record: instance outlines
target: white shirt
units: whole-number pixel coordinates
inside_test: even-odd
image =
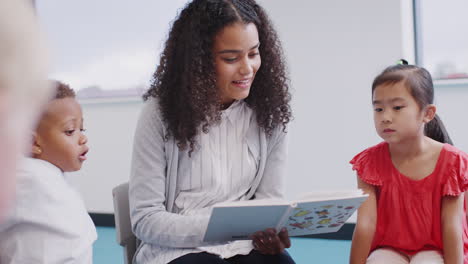
[[[17,175],[16,201],[6,221],[0,227],[0,264],[88,264],[92,263],[92,246],[97,237],[96,230],[94,225],[86,210],[84,203],[80,196],[65,180],[61,170],[47,161],[30,158],[24,158]]]

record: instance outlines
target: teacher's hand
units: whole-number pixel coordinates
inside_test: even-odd
[[[291,244],[287,229],[285,227],[277,234],[275,229],[270,228],[263,231],[258,231],[252,235],[252,240],[254,248],[263,254],[270,255],[275,255],[279,254],[283,252],[285,248],[290,248]]]

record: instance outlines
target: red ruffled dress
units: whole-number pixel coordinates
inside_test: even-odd
[[[439,156],[435,169],[430,175],[420,180],[413,180],[400,173],[394,166],[391,160],[388,143],[384,142],[367,149],[355,156],[350,162],[362,181],[375,186],[377,197],[377,223],[376,230],[370,251],[384,247],[390,247],[398,251],[411,255],[424,250],[439,250],[442,254],[443,246],[441,223],[441,214],[442,196],[458,196],[468,189],[468,154],[463,152],[448,144],[444,145]],[[468,231],[466,217],[463,221],[464,263],[468,264]],[[466,203],[464,209],[466,216]]]

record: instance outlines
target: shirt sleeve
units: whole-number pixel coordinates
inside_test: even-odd
[[[382,186],[382,181],[380,178],[378,170],[378,165],[375,159],[376,159],[377,151],[376,147],[372,147],[363,151],[355,156],[350,162],[352,165],[352,169],[356,171],[360,179],[365,182],[371,185],[378,186]]]
[[[457,196],[464,192],[468,190],[468,155],[460,151],[461,152],[454,153],[450,163],[449,168],[445,170],[446,176],[446,182],[443,187],[443,196]]]
[[[287,145],[288,147],[287,133],[283,130],[283,126],[279,126],[275,131],[270,140],[271,144],[268,144],[267,154],[265,166],[262,178],[258,187],[255,193],[255,199],[272,199],[283,198],[284,194],[284,189],[285,173],[288,151]]]
[[[207,245],[202,242],[204,234],[209,218],[209,213],[201,215],[193,215],[189,216],[172,213],[166,210],[166,187],[168,174],[166,175],[167,164],[165,152],[165,142],[163,124],[159,113],[155,99],[149,99],[143,108],[136,128],[129,186],[129,195],[131,222],[133,231],[138,238],[146,243],[169,247],[186,248]]]

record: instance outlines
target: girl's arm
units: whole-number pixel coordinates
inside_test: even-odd
[[[377,219],[377,202],[375,188],[371,185],[364,182],[357,176],[358,188],[362,189],[364,193],[368,194],[370,196],[363,203],[358,210],[358,214],[357,221],[353,235],[352,243],[351,247],[350,262],[352,264],[365,264],[370,250],[376,227]]]
[[[463,207],[465,201],[464,194],[457,196],[446,196],[442,198],[442,211],[441,216],[442,228],[444,260],[444,264],[463,264],[463,253],[462,224],[462,220],[464,216],[465,218]]]
[[[468,191],[466,191],[465,194],[465,208],[467,208],[468,206]],[[467,221],[468,224],[468,213],[467,211],[465,216]]]

